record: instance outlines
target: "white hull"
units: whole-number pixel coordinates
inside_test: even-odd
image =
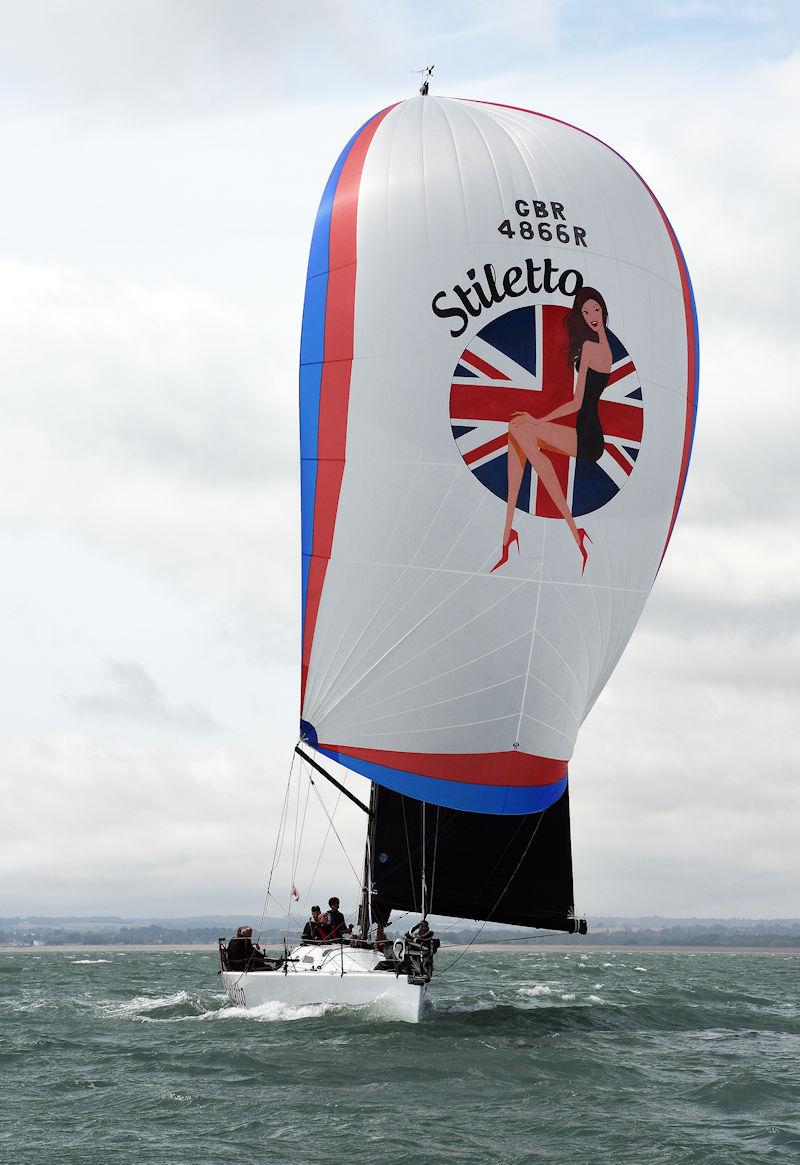
[[[229,998],[235,1005],[245,1008],[256,1008],[269,1003],[278,1002],[294,1007],[318,1004],[330,1004],[338,1006],[369,1006],[388,1018],[418,1022],[422,1015],[428,985],[409,984],[406,976],[372,969],[381,956],[369,951],[336,947],[298,947],[293,950],[290,957],[299,961],[287,963],[287,970],[244,972],[222,971],[221,977]]]

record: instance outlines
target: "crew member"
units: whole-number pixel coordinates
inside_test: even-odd
[[[266,963],[258,945],[252,942],[252,927],[246,924],[237,928],[236,935],[229,940],[227,947],[228,969],[232,971],[246,971],[263,969]]]
[[[311,907],[311,915],[305,925],[302,935],[302,940],[311,940],[316,941],[320,939],[320,916],[321,912],[318,904]]]
[[[418,942],[429,944],[434,952],[438,950],[440,945],[440,940],[434,936],[434,933],[426,919],[423,919],[409,930],[409,937],[414,939]]]
[[[331,937],[334,939],[341,939],[352,931],[352,924],[348,927],[345,921],[344,915],[339,910],[340,903],[338,897],[331,897],[329,900],[329,909],[328,914],[331,924]]]

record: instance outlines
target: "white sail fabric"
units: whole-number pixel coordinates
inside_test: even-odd
[[[608,146],[569,125],[529,112],[467,101],[422,96],[394,107],[373,127],[355,183],[339,192],[354,219],[352,346],[340,487],[330,520],[332,542],[313,618],[306,598],[306,677],[302,716],[321,743],[337,751],[384,750],[393,754],[506,754],[569,760],[580,726],[616,664],[636,624],[668,541],[687,467],[695,407],[696,338],[689,282],[676,241],[657,202],[636,172]],[[594,467],[555,453],[576,521],[590,536],[586,566],[570,530],[531,472],[513,524],[519,539],[500,568],[506,506],[497,483],[506,481],[508,418],[477,414],[509,388],[525,393],[533,417],[556,381],[574,383],[563,322],[581,284],[603,293],[615,366],[599,401],[606,445]],[[324,362],[337,358],[329,277]],[[315,504],[317,541],[322,486],[319,470],[315,497],[304,496],[304,508]],[[303,419],[308,456],[309,407],[306,402]],[[326,554],[308,542],[307,557]]]

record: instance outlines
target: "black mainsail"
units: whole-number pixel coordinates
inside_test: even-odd
[[[391,910],[413,911],[572,932],[586,928],[574,918],[573,888],[568,791],[552,806],[539,813],[511,817],[499,815],[465,812],[427,804],[378,786],[373,786],[374,819],[372,833],[372,916],[385,924]]]

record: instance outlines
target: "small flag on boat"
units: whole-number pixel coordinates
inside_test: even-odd
[[[300,896],[296,886],[292,883],[291,896],[295,901],[299,901]]]

